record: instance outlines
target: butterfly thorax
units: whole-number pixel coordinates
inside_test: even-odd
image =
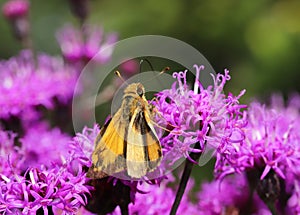
[[[121,109],[122,111],[122,115],[123,119],[130,121],[131,118],[135,111],[143,111],[148,107],[148,103],[146,99],[144,94],[145,92],[143,85],[139,83],[134,83],[129,85],[128,85],[124,92],[123,100]]]

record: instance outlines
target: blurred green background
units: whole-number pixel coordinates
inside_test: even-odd
[[[244,1],[236,0],[228,0],[224,1],[210,0],[201,1],[193,0],[167,0],[163,1],[155,0],[146,0],[142,1],[132,0],[95,0],[90,2],[91,14],[89,18],[89,22],[102,25],[107,32],[111,31],[118,32],[121,39],[133,36],[147,34],[155,34],[173,37],[188,43],[198,49],[208,60],[217,72],[222,72],[225,67],[231,71],[232,80],[226,87],[236,93],[240,90],[246,88],[248,92],[244,98],[246,100],[254,96],[268,97],[273,91],[287,93],[300,90],[300,77],[299,73],[300,63],[300,1],[296,0],[292,1],[286,0],[279,1],[263,0]],[[53,54],[59,54],[59,48],[54,35],[56,30],[67,22],[78,23],[69,10],[68,1],[58,0],[45,1],[31,0],[31,7],[30,16],[32,27],[32,33],[35,49]],[[9,26],[2,16],[0,22],[0,41],[1,45],[0,58],[7,58],[17,53],[21,47],[11,36]],[[1,6],[6,1],[0,0]]]

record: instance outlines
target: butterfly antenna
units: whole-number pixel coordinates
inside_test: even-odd
[[[170,67],[165,67],[162,71],[154,76],[150,79],[147,80],[147,82],[152,81],[154,79],[155,79],[164,73],[170,70]],[[158,79],[159,83],[161,80]]]
[[[125,83],[126,83],[127,86],[128,84],[124,79],[121,74],[117,69],[114,73],[116,74],[114,75],[116,75]]]
[[[170,67],[166,67],[158,74],[160,75],[170,70]]]
[[[140,60],[140,71],[139,71],[141,74],[142,70],[142,64],[145,62],[147,62],[152,71],[154,71],[154,68],[149,60],[145,58],[145,59]],[[165,67],[158,75],[158,76],[170,70],[170,67]]]
[[[154,79],[155,79],[164,73],[170,70],[170,67],[165,67],[161,72],[153,76],[152,78],[147,80],[147,82],[152,81]],[[148,64],[152,71],[155,71],[151,63],[148,59],[145,58],[145,59],[140,60],[140,73],[142,73],[142,65],[144,62],[148,63]],[[159,82],[162,80],[158,80]]]
[[[154,71],[154,69],[151,63],[148,59],[145,58],[145,59],[140,60],[140,71],[138,72],[142,73],[142,65],[144,62],[148,63],[148,64],[152,71]]]

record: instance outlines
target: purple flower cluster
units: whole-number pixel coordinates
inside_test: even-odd
[[[26,134],[19,140],[22,146],[20,153],[24,155],[24,160],[22,169],[25,170],[29,167],[39,167],[41,164],[47,167],[51,167],[54,164],[58,165],[62,165],[67,160],[65,160],[68,156],[68,149],[70,142],[71,138],[67,135],[61,132],[61,130],[57,128],[51,129],[47,128],[46,124],[37,124],[27,129]],[[38,147],[36,145],[38,142]]]
[[[54,165],[62,165],[66,162],[66,158],[69,157],[69,145],[71,138],[67,135],[62,133],[59,128],[49,129],[46,125],[42,124],[40,125],[36,125],[28,129],[26,133],[23,138],[18,138],[17,134],[10,131],[0,131],[0,154],[1,158],[0,165],[1,163],[0,173],[4,175],[8,175],[14,173],[20,174],[20,173],[24,172],[29,168],[34,167],[39,168],[37,167],[43,166],[48,168]],[[20,143],[20,146],[15,145],[16,141]]]
[[[232,162],[224,161],[224,163],[220,163],[223,173],[227,173],[244,171],[245,169],[254,167],[263,169],[261,176],[261,180],[269,173],[272,168],[281,178],[285,179],[287,171],[293,171],[296,169],[290,167],[298,166],[300,163],[299,157],[300,149],[300,135],[298,131],[300,124],[299,105],[300,97],[294,97],[286,107],[284,107],[283,100],[278,96],[273,96],[272,102],[269,107],[265,105],[255,102],[251,103],[247,112],[248,125],[245,128],[245,139],[243,143],[235,146],[235,147],[231,152]]]
[[[64,122],[71,122],[70,112],[74,89],[80,71],[90,59],[101,64],[106,63],[110,58],[117,38],[115,34],[104,35],[102,28],[86,24],[88,14],[87,1],[71,1],[74,12],[83,25],[79,29],[67,24],[56,34],[62,53],[62,57],[55,57],[44,54],[32,52],[32,41],[30,37],[29,8],[29,0],[9,0],[3,5],[2,12],[9,22],[16,37],[28,50],[21,51],[18,55],[7,60],[0,61],[0,214],[93,214],[85,209],[100,213],[120,214],[128,209],[131,214],[168,214],[173,206],[173,200],[178,196],[170,183],[175,181],[172,176],[157,178],[150,181],[126,181],[111,177],[90,180],[86,176],[87,169],[92,166],[91,155],[94,149],[94,142],[100,130],[96,124],[93,128],[85,128],[73,138],[71,133],[64,133],[67,126]],[[300,214],[300,134],[297,130],[300,126],[300,95],[293,95],[286,104],[280,96],[274,95],[269,105],[253,102],[247,107],[239,102],[246,90],[242,91],[237,95],[223,93],[225,85],[231,78],[226,68],[223,74],[212,75],[213,84],[205,89],[199,79],[204,66],[194,65],[196,76],[193,88],[189,87],[187,80],[187,70],[173,73],[175,81],[171,88],[157,93],[157,100],[152,101],[157,110],[156,124],[167,128],[158,131],[163,150],[164,158],[157,172],[167,173],[182,157],[187,159],[186,164],[195,164],[198,160],[194,155],[202,155],[208,149],[214,149],[216,162],[214,170],[217,179],[221,180],[203,184],[200,192],[194,196],[194,202],[186,195],[181,199],[177,214],[251,214],[268,215],[275,210],[283,214]],[[115,90],[120,84],[120,80],[116,79],[98,95],[97,103],[105,102],[111,99]],[[123,70],[126,77],[133,75],[138,69],[138,63],[132,58],[118,67]],[[191,193],[195,186],[190,182],[185,193]],[[63,114],[66,120],[60,123]]]
[[[36,130],[39,134],[35,133],[33,129],[19,141],[23,144],[19,147],[15,146],[14,142],[16,139],[15,135],[10,132],[1,131],[0,136],[1,165],[0,178],[0,212],[6,214],[34,214],[40,209],[44,210],[44,214],[48,214],[48,210],[58,208],[65,214],[73,214],[83,205],[87,203],[86,196],[89,192],[89,187],[86,183],[87,179],[82,165],[77,165],[74,167],[73,163],[78,161],[74,155],[76,155],[69,146],[70,139],[56,128],[51,131],[45,131],[41,128]]]
[[[84,194],[89,192],[88,188],[84,185],[85,181],[85,175],[79,172],[77,175],[68,172],[66,168],[61,167],[57,167],[49,170],[45,170],[32,168],[28,169],[24,176],[17,175],[13,175],[9,178],[1,174],[0,184],[1,188],[0,212],[6,214],[35,214],[42,207],[44,214],[48,214],[48,207],[52,206],[60,209],[64,211],[64,214],[74,213],[80,206],[86,204],[86,198]]]
[[[227,153],[227,145],[238,143],[243,141],[244,137],[243,129],[246,124],[244,117],[244,113],[242,109],[246,107],[245,105],[240,105],[238,100],[246,91],[242,91],[238,96],[233,96],[232,94],[226,95],[222,92],[225,84],[230,78],[228,70],[225,70],[225,74],[217,74],[216,78],[213,75],[214,85],[207,88],[203,88],[199,79],[201,70],[203,70],[204,66],[193,65],[196,71],[196,78],[193,91],[189,87],[186,80],[187,70],[183,72],[173,73],[173,77],[178,79],[173,85],[171,89],[167,89],[162,91],[157,94],[157,101],[155,105],[158,111],[163,117],[158,117],[158,123],[164,125],[172,129],[169,135],[161,138],[162,145],[165,151],[171,151],[174,156],[175,161],[184,155],[185,157],[194,162],[189,153],[191,152],[202,153],[207,145],[217,150],[222,155]],[[194,147],[195,144],[200,144],[199,148]]]
[[[61,167],[57,167],[47,170],[31,168],[22,176],[16,174],[9,177],[1,174],[0,185],[1,196],[0,205],[0,212],[6,214],[35,214],[42,207],[44,214],[48,214],[48,207],[60,208],[66,214],[74,213],[82,205],[86,204],[86,199],[85,194],[90,192],[85,184],[86,180],[85,175],[81,172],[79,172],[75,175],[68,171],[67,168]]]
[[[287,206],[289,207],[286,210],[287,214],[299,214],[300,212],[300,188],[299,177],[293,179],[291,183],[291,196],[288,200]]]
[[[25,0],[9,0],[11,1],[7,1],[3,6],[2,11],[4,16],[9,19],[14,19],[23,16],[27,15],[27,14],[29,10],[29,1]]]
[[[94,149],[94,142],[97,136],[100,131],[99,127],[95,124],[93,128],[86,128],[88,127],[83,128],[83,129],[82,133],[77,133],[76,135],[71,142],[70,147],[70,148],[73,152],[73,156],[79,163],[81,165],[89,167],[92,165],[91,156]]]
[[[19,147],[15,146],[14,143],[15,139],[17,135],[14,133],[10,131],[0,131],[0,173],[4,175],[9,175],[13,173],[13,169],[19,169],[21,165],[22,161],[22,156],[20,152],[19,154]]]
[[[112,46],[117,40],[117,35],[112,33],[108,35],[104,38],[103,31],[101,28],[94,26],[88,25],[84,26],[82,30],[77,29],[70,25],[65,25],[57,34],[57,38],[61,48],[63,56],[69,61],[72,62],[88,61],[92,59],[96,62],[102,63],[106,63],[110,58],[113,50]]]
[[[207,215],[230,214],[248,214],[267,215],[271,215],[270,211],[267,208],[257,195],[251,196],[250,190],[245,177],[242,174],[231,177],[225,178],[222,182],[218,181],[214,181],[209,183],[202,184],[202,190],[197,194],[198,199],[199,215]]]
[[[77,80],[78,72],[75,68],[65,65],[62,59],[49,56],[45,54],[39,54],[36,60],[31,51],[26,50],[21,52],[18,56],[0,62],[0,118],[6,118],[12,115],[18,115],[24,112],[30,111],[31,108],[35,106],[41,105],[49,109],[53,108],[54,104],[54,98],[57,98],[60,102],[64,103],[68,102],[72,98],[76,81]]]
[[[246,171],[257,171],[259,175],[259,180],[264,180],[269,174],[273,172],[283,180],[285,181],[285,186],[283,187],[288,194],[292,195],[288,206],[293,212],[300,211],[299,199],[299,192],[298,185],[300,177],[299,164],[300,166],[300,135],[298,131],[300,124],[300,117],[299,113],[300,107],[300,95],[295,95],[290,98],[285,106],[283,98],[278,95],[273,95],[270,105],[265,105],[258,102],[252,102],[249,106],[247,113],[247,119],[248,123],[245,129],[245,139],[241,144],[237,144],[231,147],[230,153],[227,159],[223,159],[218,162],[215,169],[217,176],[221,178],[228,174]]]
[[[108,35],[107,40],[103,42],[102,30],[92,26],[86,26],[84,32],[69,28],[69,32],[65,32],[60,42],[64,57],[55,57],[42,53],[34,53],[30,50],[23,50],[16,56],[0,61],[0,202],[0,214],[75,214],[86,205],[92,188],[89,184],[89,180],[86,176],[86,170],[91,164],[91,153],[94,147],[94,140],[99,131],[98,126],[91,129],[84,129],[82,133],[72,139],[70,134],[62,132],[63,126],[58,123],[61,118],[69,116],[75,85],[84,61],[80,65],[67,62],[69,51],[73,52],[79,44],[82,59],[89,60],[98,52],[97,58],[98,62],[104,63],[108,61],[111,55],[112,49],[110,45],[115,42],[116,38],[114,34]],[[30,47],[29,29],[29,21],[27,15],[30,3],[26,0],[9,0],[3,7],[3,13],[12,23],[14,31],[19,19],[26,19],[26,31],[21,35],[17,35],[25,47]],[[81,41],[70,43],[69,38],[75,36],[81,37]],[[72,119],[66,119],[70,124]],[[85,138],[89,138],[87,142]]]

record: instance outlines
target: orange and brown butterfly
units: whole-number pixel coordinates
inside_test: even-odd
[[[125,88],[121,106],[111,119],[103,126],[95,141],[95,148],[92,155],[92,165],[89,170],[87,176],[91,178],[101,178],[108,175],[112,176],[125,171],[130,178],[140,178],[144,176],[148,173],[156,169],[162,158],[162,151],[161,146],[152,122],[153,112],[153,106],[150,105],[146,99],[145,94],[145,89],[141,83],[132,83]]]

